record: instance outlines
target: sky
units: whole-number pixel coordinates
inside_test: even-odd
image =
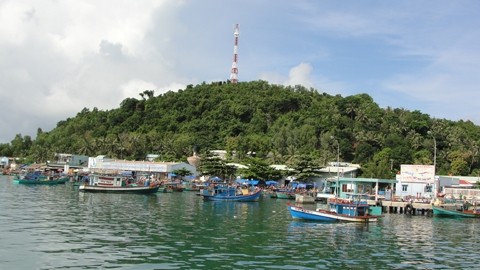
[[[273,84],[300,85],[333,95],[347,96],[364,93],[369,94],[379,106],[421,111],[433,118],[470,121],[480,125],[480,105],[478,101],[480,80],[480,0],[406,0],[402,1],[350,0],[269,0],[139,0],[131,1],[109,0],[0,0],[0,106],[2,113],[0,120],[0,143],[10,143],[17,134],[34,138],[39,128],[46,132],[52,130],[59,122],[73,117],[84,108],[107,110],[117,108],[125,98],[141,98],[139,94],[146,90],[154,90],[155,95],[186,88],[186,85],[229,80],[233,59],[234,25],[239,23],[238,58],[238,81],[264,80]]]

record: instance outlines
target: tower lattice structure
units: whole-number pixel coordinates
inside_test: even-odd
[[[236,24],[234,30],[234,53],[233,60],[230,77],[230,82],[234,84],[238,82],[238,44],[239,30],[239,26],[240,25]]]

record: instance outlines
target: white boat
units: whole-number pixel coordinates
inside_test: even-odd
[[[140,185],[136,183],[130,183],[129,178],[124,176],[118,175],[110,176],[112,175],[91,175],[89,183],[85,183],[79,186],[79,191],[88,192],[113,193],[135,193],[142,194],[155,193],[159,190],[159,185],[152,185],[147,181]]]

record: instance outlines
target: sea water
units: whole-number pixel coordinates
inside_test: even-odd
[[[206,202],[194,192],[159,193],[150,195],[83,193],[71,184],[52,186],[28,186],[14,183],[10,177],[0,175],[0,269],[450,269],[476,269],[480,263],[480,239],[479,234],[480,220],[443,218],[400,214],[386,214],[379,222],[370,224],[334,223],[318,223],[293,220],[287,210],[287,201],[264,196],[257,202]],[[306,205],[305,208],[314,208],[318,205]]]

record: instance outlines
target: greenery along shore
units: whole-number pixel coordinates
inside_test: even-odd
[[[172,91],[156,96],[153,90],[142,91],[139,98],[128,98],[122,101],[119,108],[105,111],[94,108],[85,108],[74,117],[60,121],[54,129],[48,132],[38,129],[35,139],[17,134],[10,143],[0,145],[0,156],[25,157],[27,162],[41,163],[53,159],[55,153],[83,154],[88,156],[105,155],[113,158],[143,160],[148,153],[158,153],[161,161],[176,160],[185,160],[194,150],[200,153],[215,149],[223,149],[235,154],[231,161],[242,162],[253,152],[257,158],[272,164],[294,164],[304,160],[314,161],[319,167],[336,160],[338,140],[340,152],[340,160],[361,164],[363,177],[392,178],[402,164],[433,164],[434,140],[437,148],[437,174],[480,175],[480,165],[478,159],[480,143],[480,127],[471,122],[436,119],[417,111],[409,111],[402,108],[380,108],[367,93],[344,97],[338,95],[334,96],[301,86],[289,87],[270,84],[264,80],[233,84],[222,82],[204,83],[174,92]]]

